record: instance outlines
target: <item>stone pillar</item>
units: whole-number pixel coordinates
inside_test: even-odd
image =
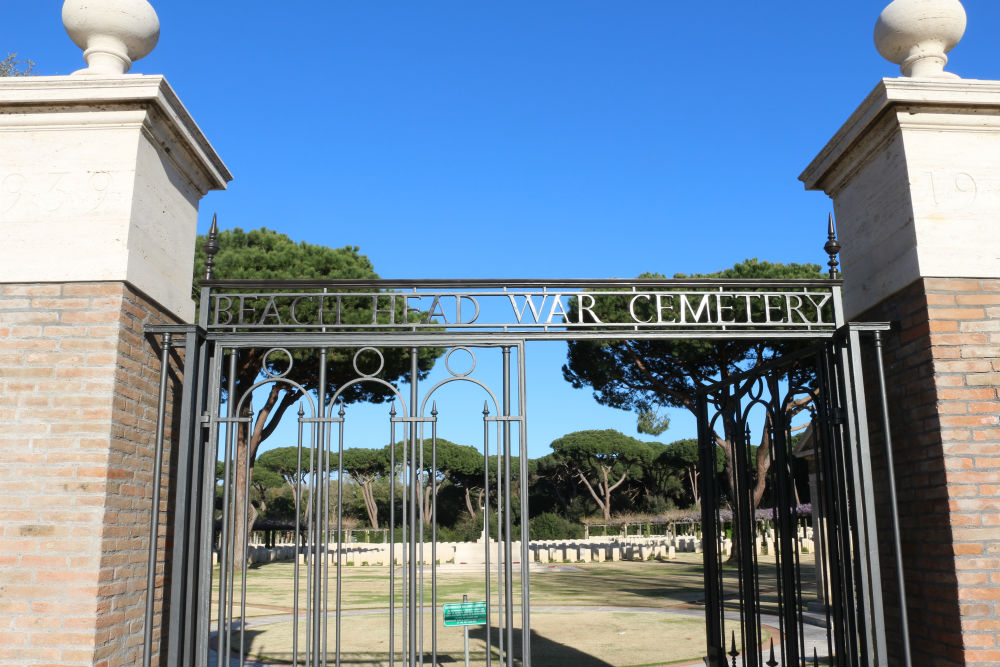
[[[1000,448],[1000,82],[938,78],[882,80],[801,176],[808,189],[821,190],[832,196],[841,238],[846,315],[860,321],[893,321],[897,329],[886,337],[885,355],[913,664],[983,665],[1000,663]],[[889,531],[880,529],[888,615],[898,621]],[[875,480],[884,480],[884,460],[875,462]],[[869,393],[869,406],[877,402],[877,394]],[[883,445],[877,440],[872,451],[877,455]],[[886,519],[883,484],[881,514]]]
[[[0,78],[0,233],[5,253],[0,267],[0,512],[0,663],[24,665],[135,665],[141,663],[159,361],[143,330],[145,324],[191,322],[194,310],[190,290],[198,202],[207,191],[225,187],[230,175],[164,78],[132,75]],[[170,456],[168,440],[162,477],[161,536],[166,536]]]

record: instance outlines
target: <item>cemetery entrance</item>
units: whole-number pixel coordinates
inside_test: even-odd
[[[435,665],[463,660],[462,651],[444,650],[442,634],[448,627],[442,606],[464,602],[438,580],[443,568],[464,566],[477,577],[477,599],[466,596],[467,607],[449,607],[450,619],[465,618],[486,646],[471,664],[508,667],[532,665],[531,573],[534,562],[559,557],[528,539],[528,355],[534,341],[591,341],[601,345],[623,341],[677,339],[724,343],[745,340],[768,350],[768,362],[711,379],[697,395],[700,461],[706,664],[747,666],[820,664],[885,665],[886,651],[864,385],[881,386],[881,365],[862,375],[862,346],[876,344],[887,325],[844,322],[839,280],[749,281],[608,280],[208,281],[201,284],[199,325],[148,327],[163,354],[157,463],[167,434],[176,444],[171,456],[170,526],[153,519],[152,534],[169,534],[151,553],[144,651],[152,655],[155,628],[161,628],[160,663],[182,667],[214,664]],[[262,550],[246,539],[255,516],[250,458],[253,442],[281,418],[296,457],[285,473],[294,490],[294,525],[287,526],[286,546]],[[438,536],[440,430],[450,419],[477,419],[477,473],[466,482],[484,523],[479,542],[445,543]],[[363,488],[366,472],[346,469],[345,447],[384,447],[383,475],[389,477],[386,522],[359,542],[343,514],[346,475]],[[287,580],[273,603],[247,608],[255,562],[287,557]],[[796,478],[807,441],[813,482],[811,510],[798,504]],[[285,646],[254,650],[263,621],[285,623]],[[382,575],[356,591],[346,576],[365,564]],[[353,417],[358,405],[373,400],[382,412],[374,427]],[[167,404],[168,377],[179,365],[184,388]],[[460,386],[476,398],[455,411],[450,398]],[[369,595],[365,609],[345,610],[345,595]],[[435,362],[447,371],[431,382],[425,372]],[[155,570],[166,571],[161,601]],[[793,444],[793,430],[804,423],[808,428]],[[618,555],[633,553],[624,537]],[[586,560],[612,557],[600,549]],[[674,659],[664,644],[662,662]]]

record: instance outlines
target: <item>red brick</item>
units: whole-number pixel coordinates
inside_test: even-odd
[[[988,360],[939,360],[934,362],[934,370],[938,373],[965,373],[974,372],[979,373],[992,371],[992,366]],[[964,353],[967,348],[962,347],[962,356],[965,357]]]
[[[1000,650],[991,650],[971,649],[964,652],[965,665],[974,665],[979,664],[993,666],[1000,664]]]
[[[949,293],[931,293],[926,295],[925,299],[928,306],[948,306],[956,304],[956,295]]]
[[[63,287],[63,294],[66,296],[105,296],[120,295],[125,292],[124,286],[119,283],[77,283],[73,284],[68,284]]]
[[[956,303],[960,305],[1000,305],[1000,293],[993,293],[984,292],[973,294],[960,294],[954,296]]]
[[[0,314],[0,322],[8,324],[21,323],[53,323],[58,321],[58,313],[50,311],[6,311]]]
[[[996,414],[989,414],[985,415],[942,415],[940,418],[940,423],[943,428],[956,427],[966,427],[989,426],[997,425],[1000,421],[1000,415]]]
[[[107,323],[119,321],[118,312],[114,310],[98,311],[84,310],[86,311],[67,311],[60,314],[60,322],[65,323]],[[983,340],[984,344],[987,341]]]
[[[957,346],[976,345],[988,344],[988,337],[986,334],[966,333],[959,333],[955,334],[942,333],[931,335],[932,345],[953,345]]]
[[[150,455],[158,386],[157,360],[141,333],[144,321],[163,321],[139,295],[122,303],[123,286],[119,284],[82,284],[26,290],[22,298],[35,298],[34,305],[52,308],[32,320],[21,311],[3,311],[0,321],[13,312],[16,321],[0,325],[0,358],[13,372],[0,371],[0,421],[19,420],[16,439],[0,435],[0,452],[9,452],[0,468],[0,499],[8,523],[0,527],[0,560],[6,575],[24,573],[13,588],[6,587],[0,606],[23,618],[60,619],[71,613],[76,620],[62,626],[64,642],[86,640],[83,647],[52,645],[59,657],[16,659],[17,665],[61,659],[74,664],[135,664],[141,642],[147,515],[142,510],[148,489],[131,479],[146,479]],[[35,626],[53,642],[59,642],[60,628],[48,628],[49,620],[36,621]],[[35,479],[26,482],[13,476],[30,463]],[[104,658],[89,647],[100,640]],[[13,298],[9,286],[1,286],[5,299]],[[160,535],[170,535],[165,523]],[[104,531],[102,523],[117,526]],[[23,528],[33,534],[19,536]]]
[[[9,284],[4,287],[3,294],[11,296],[27,296],[31,297],[38,296],[52,296],[59,295],[62,289],[62,284],[40,284],[18,285]]]
[[[952,320],[980,320],[985,318],[985,310],[981,308],[944,308],[939,307],[930,309],[929,314],[932,321],[949,319]]]
[[[960,321],[956,320],[941,319],[939,320],[931,320],[927,325],[927,330],[933,333],[939,333],[956,332],[960,331]]]
[[[979,555],[983,553],[983,546],[980,544],[964,544],[954,543],[951,550],[956,556],[971,555]]]
[[[959,611],[960,615],[963,619],[989,616],[992,612],[991,605],[979,603],[961,603],[959,606]]]
[[[963,635],[963,641],[965,648],[969,649],[980,648],[992,648],[996,647],[996,636],[992,633],[983,633],[965,632]]]
[[[928,292],[979,292],[982,288],[982,284],[978,280],[958,278],[925,278],[923,281]]]
[[[961,357],[964,359],[980,359],[988,362],[993,361],[994,363],[1000,360],[1000,345],[998,339],[999,334],[990,334],[990,345],[970,345],[961,347]]]
[[[5,310],[19,310],[31,308],[31,299],[25,298],[0,297],[0,311]]]
[[[984,619],[974,619],[962,618],[962,625],[963,629],[976,630],[983,631],[987,630],[1000,631],[1000,618]]]
[[[950,518],[950,523],[954,526],[981,526],[981,518],[979,514],[952,514]]]

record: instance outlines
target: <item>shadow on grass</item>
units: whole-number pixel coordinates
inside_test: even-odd
[[[532,630],[531,638],[532,663],[552,667],[613,667],[611,664],[579,650],[552,640]],[[254,641],[263,631],[246,628],[244,638],[248,652],[247,665],[292,664],[291,654],[254,656]],[[388,656],[363,653],[344,653],[341,657],[341,664],[369,667],[388,664]],[[493,657],[492,664],[498,667],[504,665],[499,660],[499,630],[492,627],[490,635],[490,646]],[[465,660],[460,653],[456,655],[447,652],[438,655],[438,665],[461,665]],[[230,665],[239,665],[240,632],[232,633]],[[522,646],[520,629],[515,629],[513,650],[514,664],[521,667]],[[485,642],[486,630],[484,626],[470,628],[469,638]],[[485,665],[485,656],[481,650],[472,654],[473,664]],[[305,647],[300,645],[299,664],[305,661]],[[431,653],[424,655],[425,664],[430,667],[432,661]],[[402,665],[402,655],[397,652],[396,663]],[[335,657],[332,652],[328,654],[328,661],[332,663]]]
[[[533,663],[547,667],[613,667],[611,664],[577,649],[550,639],[533,630],[530,632],[531,659]],[[515,628],[513,639],[513,648],[514,664],[520,666],[522,653],[521,631]],[[499,642],[500,634],[498,628],[491,628],[489,643],[495,656],[499,650]],[[486,630],[484,626],[478,626],[470,630],[470,637],[485,641],[486,637]]]

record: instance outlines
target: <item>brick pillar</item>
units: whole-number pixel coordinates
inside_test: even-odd
[[[885,79],[874,90],[801,177],[809,189],[822,189],[833,198],[842,242],[846,308],[852,320],[893,321],[897,329],[886,337],[885,361],[897,483],[909,627],[914,665],[995,665],[1000,663],[1000,316],[1000,112],[1000,83],[988,81]],[[890,643],[889,665],[900,664],[899,619],[889,535],[886,488],[877,490]],[[885,477],[878,472],[885,460],[875,460],[876,480]],[[881,446],[880,433],[874,433],[875,456]]]
[[[0,284],[0,421],[13,426],[0,434],[0,562],[3,566],[1,614],[6,625],[0,664],[25,665],[44,663],[91,665],[136,664],[144,608],[152,467],[152,449],[158,391],[157,360],[143,336],[143,324],[166,321],[160,307],[124,283]],[[165,477],[162,498],[169,497]]]
[[[159,370],[158,352],[142,332],[145,325],[191,320],[190,283],[198,199],[210,189],[223,188],[230,177],[162,77],[46,77],[0,81],[0,116],[5,134],[0,163],[0,231],[6,259],[0,271],[0,665],[138,665],[141,660]],[[170,461],[169,437],[163,467],[160,536],[166,535]]]

